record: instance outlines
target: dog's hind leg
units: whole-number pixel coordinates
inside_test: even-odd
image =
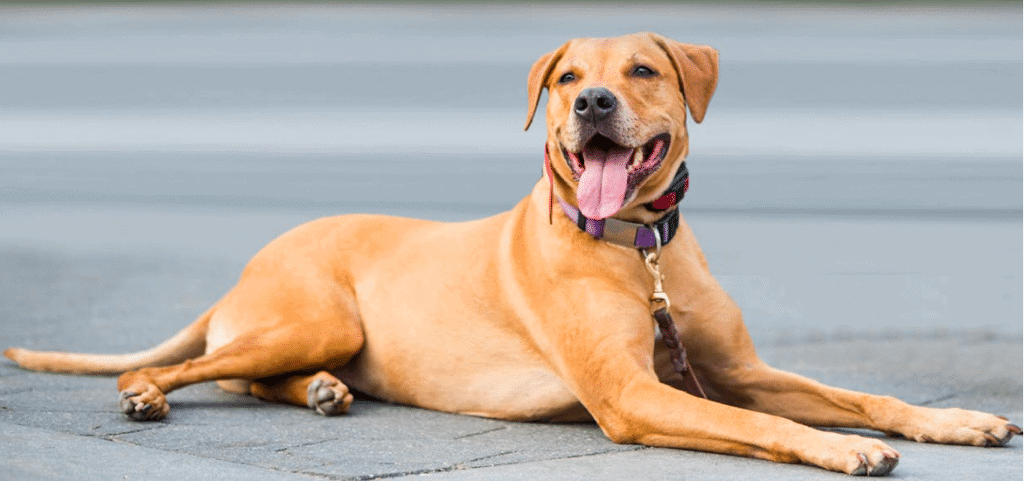
[[[244,279],[219,305],[210,325],[207,354],[178,364],[164,367],[151,367],[125,373],[117,380],[122,410],[135,420],[156,420],[164,417],[170,411],[164,395],[183,386],[207,381],[240,380],[251,381],[250,393],[268,399],[306,405],[306,394],[299,399],[290,393],[297,388],[298,381],[286,381],[294,374],[320,372],[344,365],[361,349],[364,338],[354,299],[345,287],[318,276],[297,276],[294,268],[288,275]],[[347,388],[338,388],[336,393],[343,402],[331,409],[332,413],[344,410]],[[264,382],[269,378],[279,377],[283,382]]]
[[[135,420],[157,420],[166,416],[170,409],[164,395],[183,386],[207,381],[226,379],[261,379],[290,373],[336,367],[345,364],[361,347],[361,336],[356,339],[324,339],[326,329],[311,328],[304,324],[243,336],[211,353],[173,366],[141,369],[123,374],[118,381],[121,409]],[[274,400],[291,401],[292,397],[278,391],[288,391],[298,383],[286,381],[279,386],[286,389],[266,389],[269,385],[253,382],[254,394]]]

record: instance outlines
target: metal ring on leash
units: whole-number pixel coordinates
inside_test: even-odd
[[[660,232],[655,228],[649,225],[647,227],[653,231],[656,243],[655,246],[656,248],[654,252],[649,252],[647,248],[641,249],[641,252],[644,258],[645,264],[649,272],[656,279],[656,283],[660,288],[661,280],[660,270],[657,265],[659,259],[661,254],[662,245]]]
[[[663,245],[662,242],[661,234],[658,228],[652,225],[648,224],[646,227],[653,232],[655,238],[656,244],[655,246],[656,248],[653,261],[657,262],[660,257]],[[644,253],[647,258],[647,252],[645,248]]]

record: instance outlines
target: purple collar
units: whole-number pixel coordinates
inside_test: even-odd
[[[629,222],[611,218],[597,220],[588,218],[582,215],[578,209],[560,198],[557,198],[564,213],[583,231],[598,239],[627,247],[641,249],[657,247],[660,239],[660,245],[666,245],[674,236],[679,224],[679,212],[677,208],[671,209],[667,215],[654,224],[646,225]]]

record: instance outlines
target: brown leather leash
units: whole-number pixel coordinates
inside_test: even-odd
[[[707,399],[707,395],[705,394],[687,360],[685,348],[681,343],[678,331],[669,311],[670,307],[670,301],[663,289],[664,276],[661,274],[658,262],[661,248],[660,236],[656,236],[658,241],[656,250],[650,252],[646,249],[641,249],[647,269],[654,279],[654,291],[649,300],[653,317],[659,326],[663,341],[669,351],[671,361],[676,371],[682,376],[685,390],[692,395]]]

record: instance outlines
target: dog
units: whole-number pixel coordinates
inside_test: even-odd
[[[527,130],[547,88],[545,164],[543,174],[529,195],[508,212],[466,223],[444,223],[371,215],[348,215],[311,221],[276,238],[252,258],[236,285],[186,329],[148,351],[112,356],[6,350],[5,355],[27,369],[56,372],[118,374],[119,406],[130,418],[141,421],[163,419],[170,410],[164,394],[190,384],[215,380],[224,390],[311,408],[324,416],[345,413],[353,399],[351,389],[388,401],[441,411],[517,421],[594,421],[613,442],[690,449],[811,465],[855,475],[885,475],[897,465],[900,454],[880,440],[815,429],[808,426],[866,428],[919,441],[980,446],[1002,446],[1022,430],[1002,417],[968,410],[916,407],[893,398],[833,388],[768,366],[758,358],[739,309],[711,275],[703,254],[676,205],[686,192],[687,110],[695,122],[702,122],[718,82],[718,52],[711,47],[677,42],[651,32],[613,38],[572,40],[540,58],[529,71]]]

